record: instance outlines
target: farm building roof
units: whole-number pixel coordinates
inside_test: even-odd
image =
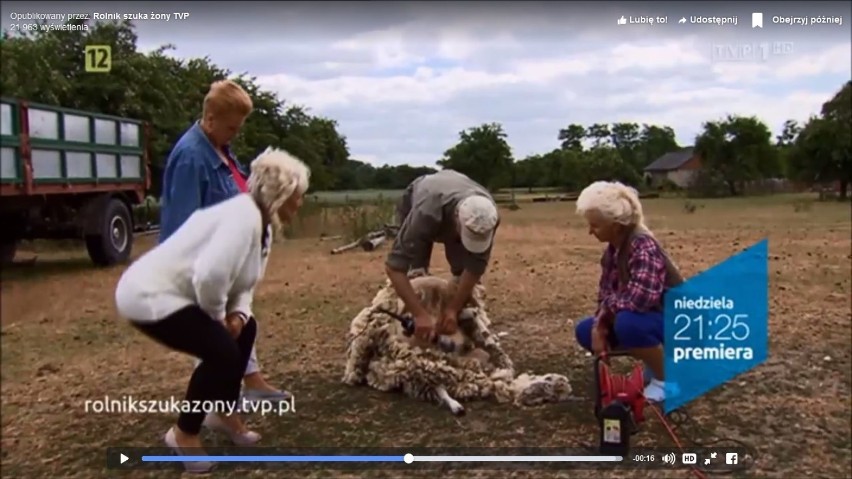
[[[694,147],[687,147],[678,151],[666,153],[653,162],[643,170],[647,172],[660,171],[671,171],[679,168],[692,158]]]

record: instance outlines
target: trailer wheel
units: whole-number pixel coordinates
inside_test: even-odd
[[[18,243],[18,241],[14,240],[2,240],[0,243],[0,264],[7,265],[12,263],[15,257]]]
[[[89,235],[85,237],[86,246],[90,257],[94,263],[100,266],[109,266],[124,262],[129,258],[133,241],[133,231],[130,213],[126,205],[118,199],[110,199],[101,211],[100,230],[98,234]]]

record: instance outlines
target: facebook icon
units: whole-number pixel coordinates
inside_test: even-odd
[[[738,453],[726,453],[726,464],[733,465],[739,464],[738,463]]]

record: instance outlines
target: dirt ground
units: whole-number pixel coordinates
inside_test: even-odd
[[[792,196],[754,199],[694,200],[697,209],[687,213],[682,199],[646,200],[645,209],[651,226],[688,277],[761,240],[769,237],[771,286],[770,355],[768,362],[686,407],[701,429],[692,428],[689,436],[706,441],[721,435],[748,441],[757,451],[756,465],[744,477],[851,477],[850,412],[852,321],[850,314],[850,204],[814,202],[808,209]],[[18,262],[39,255],[34,265],[15,265],[2,271],[2,477],[155,478],[180,476],[178,472],[118,472],[105,469],[105,448],[112,446],[160,446],[162,435],[175,419],[170,415],[85,413],[85,400],[127,396],[150,399],[182,397],[192,366],[191,359],[163,349],[132,330],[115,313],[112,292],[123,267],[99,270],[91,266],[82,247],[67,251],[21,251]],[[264,282],[257,293],[256,306],[260,327],[258,351],[267,378],[295,393],[296,412],[281,416],[254,417],[251,422],[268,446],[441,446],[583,446],[595,443],[597,434],[591,399],[525,410],[486,402],[467,403],[468,415],[455,419],[446,410],[397,395],[341,385],[346,335],[350,320],[369,303],[384,280],[382,265],[387,249],[330,256],[331,242],[305,238],[277,244]],[[589,359],[574,343],[572,322],[593,312],[601,248],[567,203],[525,204],[518,211],[505,211],[490,271],[485,278],[493,329],[509,333],[502,343],[520,371],[559,372],[571,377],[577,395],[587,395],[591,374]],[[444,477],[576,477],[577,472],[444,471]],[[670,446],[674,444],[653,416],[646,430],[634,438],[634,446]],[[579,472],[592,477],[691,477],[687,470],[659,470],[652,472]],[[401,471],[299,472],[302,477],[400,477]],[[292,477],[295,473],[267,471],[240,473],[222,471],[213,477]],[[448,275],[441,246],[436,245],[432,272]],[[152,236],[137,240],[136,257],[152,245]],[[435,471],[413,477],[435,477]]]

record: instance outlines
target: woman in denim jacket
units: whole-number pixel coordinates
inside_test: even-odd
[[[231,152],[229,144],[239,132],[253,108],[252,100],[242,87],[230,80],[214,82],[204,100],[202,118],[183,134],[175,145],[167,159],[164,172],[160,214],[160,243],[173,234],[196,210],[214,205],[248,191],[247,181],[248,173]],[[244,396],[248,399],[284,400],[289,398],[289,393],[279,390],[268,383],[260,371],[254,347],[244,377]]]

